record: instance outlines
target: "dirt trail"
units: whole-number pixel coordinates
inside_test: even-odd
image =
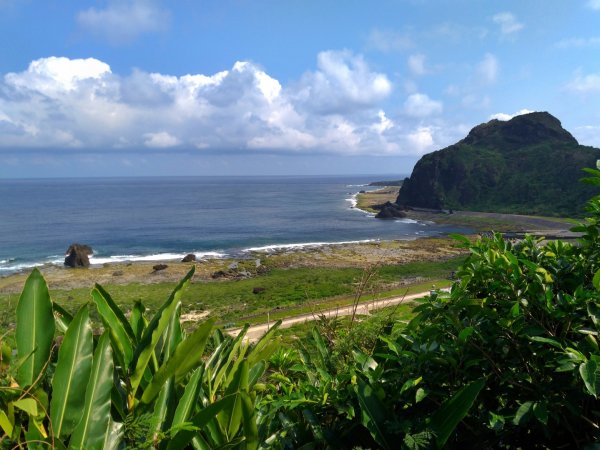
[[[330,318],[352,315],[355,305],[351,305],[316,312],[303,314],[287,318],[282,320],[281,328],[287,328],[297,324],[318,320],[321,315]],[[403,296],[371,301],[363,303],[359,303],[356,310],[356,314],[361,315],[368,315],[371,311],[414,301],[416,299],[429,295],[429,291],[425,291],[419,293]],[[267,332],[274,321],[271,323],[265,323],[253,326],[248,329],[245,339],[250,342],[256,342]],[[228,333],[233,336],[237,336],[242,328],[228,329]]]

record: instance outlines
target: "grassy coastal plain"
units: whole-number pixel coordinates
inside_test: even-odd
[[[352,303],[361,279],[368,272],[371,280],[363,287],[362,296],[365,301],[404,293],[428,290],[432,285],[443,286],[462,259],[463,252],[451,238],[428,238],[411,241],[393,241],[332,245],[268,253],[255,253],[244,260],[214,259],[192,263],[168,262],[166,269],[157,272],[152,269],[153,263],[142,262],[109,264],[85,269],[73,269],[51,266],[41,268],[50,288],[54,301],[73,311],[90,299],[90,291],[96,282],[102,285],[119,305],[127,310],[138,300],[143,299],[145,307],[152,310],[162,304],[178,280],[195,264],[196,273],[182,300],[182,320],[192,322],[207,316],[217,317],[222,325],[232,326],[248,322],[266,322],[268,312],[273,319],[290,315],[312,312]],[[15,307],[27,274],[13,275],[0,279],[0,325],[3,329],[12,328]],[[217,271],[228,275],[212,278]],[[233,262],[237,264],[237,270],[229,269]]]
[[[164,301],[177,281],[183,277],[193,263],[196,267],[193,283],[183,296],[182,319],[191,325],[204,317],[217,317],[221,326],[232,327],[247,323],[259,323],[300,314],[312,313],[351,304],[360,290],[360,301],[368,301],[429,290],[432,286],[439,287],[449,286],[451,275],[464,258],[466,252],[448,237],[408,240],[380,241],[308,247],[249,253],[242,259],[210,259],[189,263],[166,261],[167,269],[154,271],[155,262],[128,262],[105,264],[83,269],[72,269],[56,266],[41,267],[55,301],[73,312],[90,300],[90,292],[95,283],[101,284],[119,305],[129,310],[137,300],[143,300],[150,313]],[[409,211],[409,218],[469,226],[476,230],[527,231],[556,234],[565,233],[571,225],[569,221],[536,217],[464,212],[444,214]],[[23,273],[0,278],[0,329],[9,330],[14,326],[14,310],[27,275]],[[395,198],[398,187],[384,187],[374,191],[358,194],[356,207],[370,211],[371,207]],[[368,275],[369,282],[360,283]]]

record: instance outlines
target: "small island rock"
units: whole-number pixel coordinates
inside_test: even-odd
[[[90,263],[89,259],[89,255],[93,255],[93,251],[91,247],[83,244],[74,243],[69,246],[66,252],[65,256],[64,265],[68,267],[89,267]]]

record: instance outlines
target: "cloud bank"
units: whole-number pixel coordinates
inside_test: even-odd
[[[372,70],[362,56],[346,51],[325,51],[318,55],[316,69],[305,73],[300,79],[285,86],[256,64],[247,61],[237,62],[229,69],[211,75],[193,74],[178,76],[135,70],[127,76],[115,75],[107,63],[96,59],[74,59],[51,57],[34,60],[25,71],[5,74],[0,80],[0,149],[74,149],[108,151],[132,150],[175,151],[210,151],[325,152],[341,154],[380,154],[413,155],[432,150],[437,143],[436,128],[424,126],[419,120],[442,112],[442,104],[420,93],[407,97],[405,107],[408,118],[402,121],[389,117],[381,106],[393,90],[392,84],[386,75]]]

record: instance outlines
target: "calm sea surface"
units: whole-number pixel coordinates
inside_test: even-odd
[[[361,186],[378,178],[351,176],[347,177],[221,177],[0,180],[0,275],[47,263],[62,264],[65,251],[72,242],[88,244],[94,249],[93,264],[110,261],[176,259],[192,251],[198,255],[237,255],[249,249],[297,244],[326,243],[382,239],[404,239],[467,230],[405,220],[397,221],[381,221],[352,207],[352,195],[362,189],[375,189]]]

